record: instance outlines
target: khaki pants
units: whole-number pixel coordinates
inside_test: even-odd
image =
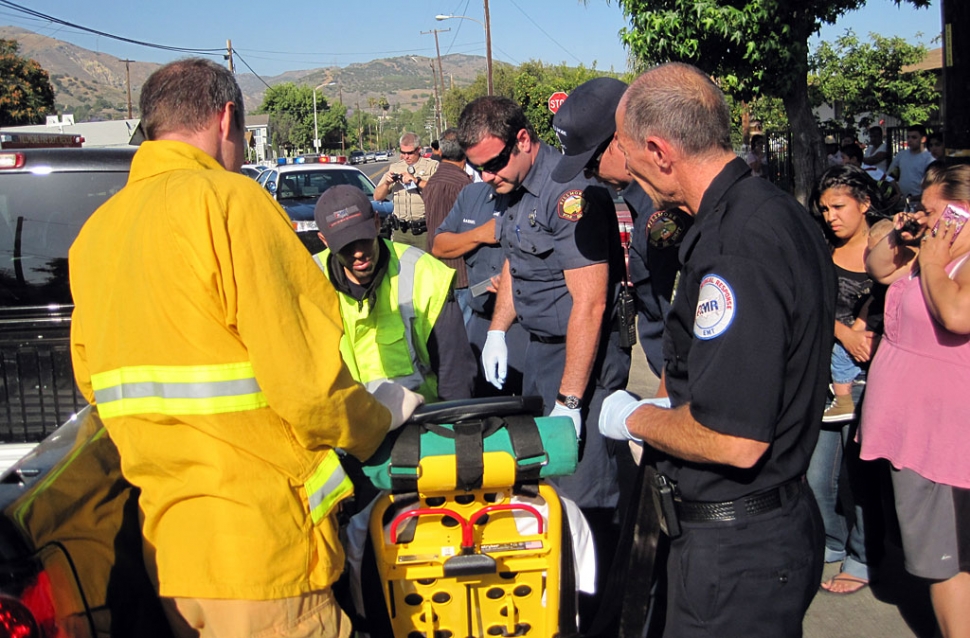
[[[350,620],[337,605],[330,589],[307,593],[298,597],[261,601],[185,598],[161,598],[162,604],[176,638],[349,638],[352,631]]]

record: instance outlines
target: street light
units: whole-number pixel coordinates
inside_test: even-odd
[[[342,85],[337,81],[332,81],[327,84],[327,86],[332,86],[336,85],[338,89],[338,97],[341,107],[343,107],[342,94]],[[344,132],[341,128],[341,152],[344,153],[345,151],[345,145]]]
[[[488,17],[488,2],[485,0],[485,23],[479,20],[468,16],[458,15],[450,15],[440,14],[435,16],[436,21],[441,21],[449,19],[464,19],[473,21],[483,26],[485,34],[486,52],[486,65],[487,95],[493,95],[492,64],[490,28]]]
[[[313,96],[314,118],[314,139],[313,141],[315,150],[319,155],[321,144],[321,140],[319,139],[318,130],[317,101],[317,87],[313,87]]]

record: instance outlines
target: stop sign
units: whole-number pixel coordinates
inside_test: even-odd
[[[567,99],[567,94],[561,91],[557,91],[551,95],[548,101],[548,106],[551,112],[556,113],[561,106],[563,102]]]

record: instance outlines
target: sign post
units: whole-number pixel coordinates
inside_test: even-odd
[[[551,112],[555,114],[561,106],[563,102],[567,99],[567,95],[565,92],[557,91],[551,95],[548,101],[548,107]]]

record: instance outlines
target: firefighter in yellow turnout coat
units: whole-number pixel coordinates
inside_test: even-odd
[[[292,231],[285,213],[254,181],[238,173],[244,156],[243,99],[232,75],[214,63],[190,58],[162,67],[145,83],[141,99],[142,123],[148,139],[135,154],[128,185],[91,216],[69,253],[74,304],[71,345],[76,377],[84,396],[95,405],[120,453],[124,476],[140,489],[146,562],[177,635],[242,635],[272,629],[280,635],[347,636],[350,629],[328,590],[342,570],[344,557],[337,535],[334,507],[353,490],[332,448],[339,447],[363,459],[372,454],[388,430],[406,419],[421,399],[397,386],[373,396],[352,378],[338,355],[342,327],[336,295]],[[321,630],[307,633],[306,622]]]

